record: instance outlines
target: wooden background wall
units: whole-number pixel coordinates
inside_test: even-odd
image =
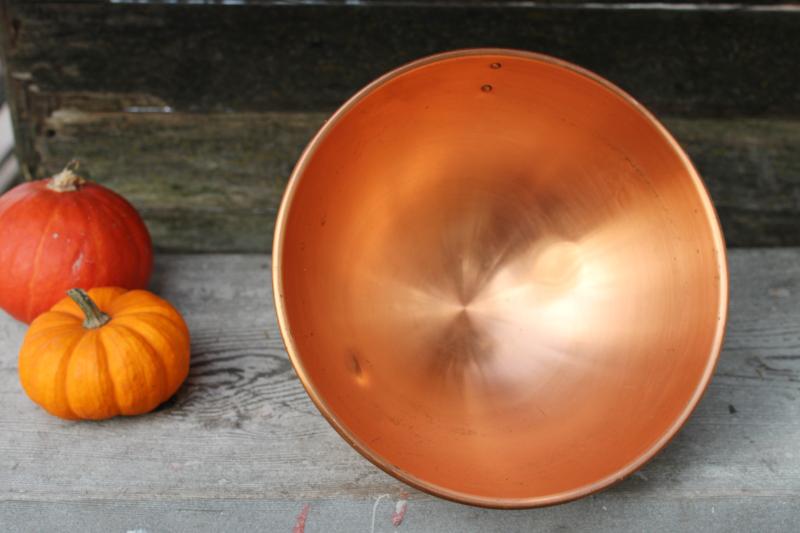
[[[286,180],[297,156],[326,116],[356,90],[383,72],[424,55],[455,48],[485,46],[518,48],[548,53],[585,66],[623,87],[657,114],[689,152],[709,186],[731,246],[800,245],[800,5],[646,4],[495,2],[414,2],[410,1],[312,2],[243,1],[236,5],[150,1],[48,1],[0,0],[0,23],[21,166],[26,176],[43,177],[57,170],[74,155],[86,160],[93,177],[127,196],[143,212],[158,249],[174,251],[266,251],[270,249],[273,220]]]

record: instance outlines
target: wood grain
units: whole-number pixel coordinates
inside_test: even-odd
[[[531,531],[590,527],[599,531],[626,530],[671,531],[688,527],[701,531],[747,530],[790,531],[800,517],[800,302],[800,248],[734,250],[730,254],[732,296],[726,345],[715,377],[697,411],[674,441],[649,464],[621,484],[590,498],[551,509],[513,512],[482,510],[444,502],[412,490],[379,471],[346,445],[315,410],[293,373],[276,327],[269,284],[269,257],[233,255],[159,256],[152,288],[172,301],[185,314],[193,336],[192,370],[186,384],[173,400],[152,415],[94,423],[65,422],[48,416],[26,398],[18,385],[15,358],[25,328],[4,315],[0,320],[0,526],[26,532],[41,529],[182,531],[221,529],[244,531],[290,531],[303,504],[311,503],[307,531],[368,531],[373,501],[380,494],[392,495],[379,506],[376,531],[390,531],[391,500],[410,494],[408,517],[399,531]]]
[[[234,6],[215,5],[111,4],[104,2],[37,2],[6,0],[7,61],[13,78],[26,84],[28,97],[58,108],[74,102],[75,95],[106,94],[146,95],[178,111],[315,111],[332,108],[373,78],[405,62],[448,49],[495,46],[541,51],[580,64],[619,84],[660,114],[683,116],[799,116],[800,103],[795,56],[800,46],[800,11],[625,9],[565,9],[532,2],[488,5],[461,2],[458,7],[424,2],[388,2],[354,6],[341,2],[291,4],[275,2]]]
[[[174,251],[270,251],[275,217],[288,176],[301,151],[328,115],[321,113],[226,113],[207,115],[184,113],[94,113],[63,111],[51,116],[45,123],[48,134],[38,138],[36,146],[47,175],[74,156],[84,161],[93,178],[119,192],[131,201],[142,214],[152,234],[156,249]]]
[[[98,178],[129,197],[143,213],[160,251],[269,252],[273,220],[285,181],[297,157],[324,117],[369,80],[405,62],[435,52],[462,47],[493,46],[538,50],[592,69],[623,87],[662,117],[684,143],[707,180],[719,210],[729,244],[736,246],[800,245],[800,151],[800,73],[795,60],[800,44],[800,9],[778,5],[701,3],[683,4],[584,2],[468,2],[367,1],[355,6],[336,1],[295,4],[266,0],[225,7],[211,2],[193,5],[159,1],[112,3],[89,0],[78,2],[0,0],[0,31],[22,175],[30,178],[47,176],[74,156],[84,157]]]
[[[129,198],[145,217],[158,249],[170,251],[269,252],[274,220],[288,175],[306,143],[326,118],[328,113],[299,113],[285,112],[196,114],[188,113],[137,113],[61,110],[44,120],[45,135],[37,137],[35,145],[44,173],[50,176],[76,155],[85,162],[95,178]],[[706,182],[717,207],[729,246],[773,245],[800,245],[800,155],[800,121],[751,119],[691,119],[671,117],[664,122],[690,154]]]
[[[676,531],[785,533],[795,531],[797,519],[797,499],[776,497],[764,498],[747,496],[686,499],[631,499],[591,498],[560,507],[523,511],[502,511],[471,508],[432,499],[411,499],[403,524],[395,529],[391,520],[395,499],[382,499],[376,513],[376,533],[480,533],[484,532],[523,533],[588,531],[606,533],[644,531],[651,533],[672,533]],[[219,500],[164,501],[40,502],[0,502],[0,517],[6,517],[16,532],[70,531],[106,533],[113,531],[132,533],[195,533],[199,531],[221,531],[281,533],[291,533],[303,503],[287,501]],[[349,500],[312,500],[304,533],[370,533],[374,498],[360,498]]]

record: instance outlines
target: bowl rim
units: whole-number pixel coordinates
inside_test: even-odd
[[[716,369],[723,343],[727,320],[729,297],[729,278],[726,247],[719,219],[706,186],[688,156],[668,130],[639,102],[615,84],[584,68],[560,59],[540,53],[504,48],[468,48],[433,54],[407,63],[380,76],[355,93],[329,117],[307,145],[293,169],[285,189],[275,224],[272,253],[272,277],[274,305],[281,335],[293,367],[308,395],[322,415],[347,443],[373,464],[397,479],[426,493],[452,501],[486,508],[517,509],[540,507],[564,503],[596,493],[621,481],[639,469],[653,458],[677,435],[701,400]],[[365,444],[338,419],[314,387],[303,365],[289,327],[283,291],[282,260],[287,219],[297,187],[308,164],[316,150],[337,123],[369,94],[388,82],[410,71],[438,62],[469,56],[509,57],[545,63],[568,70],[598,84],[620,97],[654,126],[679,157],[693,182],[702,204],[708,225],[711,230],[717,262],[719,293],[717,326],[705,369],[691,397],[681,413],[655,443],[615,472],[599,480],[554,494],[525,498],[488,497],[452,490],[417,477],[390,463]]]

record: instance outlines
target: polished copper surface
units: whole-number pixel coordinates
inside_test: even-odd
[[[274,247],[274,285],[278,317],[290,357],[311,398],[341,435],[375,464],[412,485],[450,499],[484,506],[525,507],[563,502],[598,490],[633,472],[668,442],[695,407],[713,372],[721,344],[727,305],[727,278],[724,243],[713,207],[698,175],[677,143],[647,111],[615,86],[582,69],[546,56],[507,50],[465,50],[428,57],[385,75],[354,96],[326,123],[297,164],[279,214]]]

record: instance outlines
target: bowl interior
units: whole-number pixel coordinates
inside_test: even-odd
[[[342,435],[374,462],[410,483],[443,496],[482,505],[523,506],[551,503],[577,497],[612,483],[650,458],[678,429],[700,397],[713,369],[721,341],[727,293],[724,247],[714,212],[702,185],[682,151],[652,118],[620,90],[577,68],[534,54],[494,51],[468,51],[426,59],[384,76],[350,101],[326,125],[298,164],[280,217],[275,248],[275,283],[279,316],[293,361],[312,397]]]

